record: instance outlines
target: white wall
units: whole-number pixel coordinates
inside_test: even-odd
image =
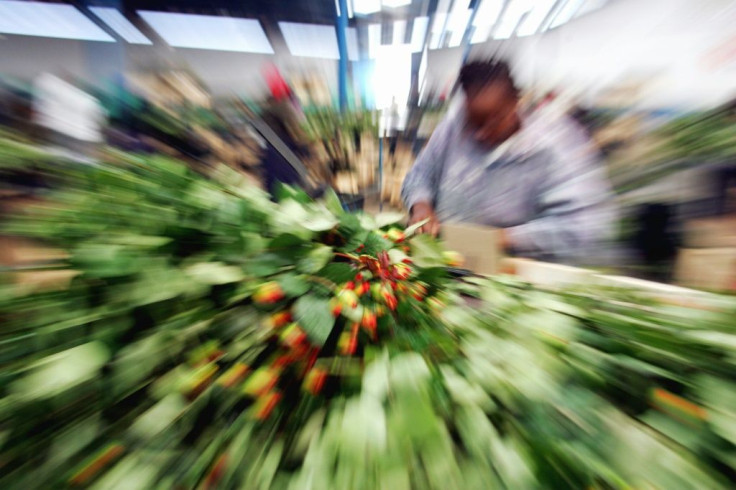
[[[646,106],[691,108],[716,104],[736,95],[736,65],[735,60],[717,67],[713,64],[712,53],[730,39],[732,44],[736,41],[736,4],[726,0],[617,0],[600,10],[540,36],[516,40],[514,50],[521,77],[525,83],[546,84],[552,86],[584,89],[593,94],[613,85],[644,83],[638,104]]]
[[[611,0],[605,7],[544,34],[501,42],[493,41],[472,47],[471,57],[482,57],[501,52],[513,63],[518,80],[522,86],[573,91],[593,100],[613,87],[640,86],[640,90],[622,94],[629,104],[655,108],[687,109],[712,106],[736,96],[736,2],[728,0]],[[455,78],[461,64],[462,48],[430,51],[427,75],[432,86],[444,87]],[[718,53],[731,59],[716,62]]]

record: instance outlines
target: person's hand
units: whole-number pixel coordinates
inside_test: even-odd
[[[420,233],[426,233],[436,237],[439,233],[440,229],[440,223],[433,209],[432,205],[426,202],[419,202],[412,206],[410,213],[409,225],[411,225],[428,219],[429,221],[422,226],[418,231]]]

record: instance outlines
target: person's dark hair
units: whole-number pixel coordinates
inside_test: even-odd
[[[464,64],[460,71],[459,82],[466,94],[471,95],[493,83],[499,82],[506,83],[511,92],[515,96],[519,96],[519,91],[514,82],[509,66],[505,61],[494,59],[472,61]]]

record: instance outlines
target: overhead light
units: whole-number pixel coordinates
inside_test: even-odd
[[[347,41],[347,45],[348,57],[350,61],[357,61],[360,59],[359,54],[357,28],[347,28],[346,35]]]
[[[153,43],[130,22],[121,12],[114,8],[108,7],[89,7],[90,10],[128,43],[135,44],[151,45]]]
[[[395,20],[393,26],[393,40],[392,44],[396,45],[400,44],[404,44],[404,41],[406,33],[407,21],[405,20]]]
[[[429,22],[429,17],[424,16],[422,17],[417,17],[413,20],[411,38],[410,43],[412,52],[417,53],[423,51],[426,33]]]
[[[448,13],[437,12],[434,16],[430,34],[430,38],[429,49],[438,49],[440,46],[441,39]]]
[[[412,0],[382,0],[382,2],[383,6],[391,8],[395,8],[404,6],[412,4]]]
[[[147,11],[136,12],[172,47],[239,52],[273,54],[273,50],[259,21],[254,19]]]
[[[512,0],[507,6],[502,16],[499,24],[496,28],[493,34],[493,39],[508,39],[513,35],[523,16],[529,12],[533,8],[534,4],[532,0]]]
[[[490,34],[498,19],[504,4],[503,0],[482,0],[474,17],[472,25],[474,29],[470,40],[471,44],[483,43],[487,41]]]
[[[549,28],[554,28],[559,26],[568,22],[572,19],[583,4],[584,0],[568,0],[564,5],[558,12],[555,16],[550,25]]]
[[[9,0],[0,2],[0,33],[8,34],[67,39],[107,42],[116,42],[113,38],[76,8],[70,5],[51,3],[30,2]]]
[[[381,45],[381,24],[369,24],[368,27],[368,52],[369,58],[373,59],[377,56],[379,48]]]
[[[282,33],[291,56],[333,59],[339,59],[340,58],[335,29],[334,26],[285,22],[277,22]]]
[[[453,10],[447,22],[447,30],[450,31],[449,47],[457,47],[461,44],[469,22],[472,15],[472,9],[464,9],[462,10]]]
[[[364,15],[371,14],[377,12],[381,10],[381,0],[353,0],[353,9],[355,14],[360,15]]]
[[[528,36],[537,33],[545,19],[548,15],[555,4],[556,0],[538,0],[530,12],[528,12],[526,16],[519,26],[516,32],[517,36]]]

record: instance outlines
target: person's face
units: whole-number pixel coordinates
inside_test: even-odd
[[[504,82],[497,82],[489,85],[466,96],[466,111],[469,128],[474,138],[480,143],[492,146],[502,143],[517,131],[520,123],[517,113],[518,99]]]

